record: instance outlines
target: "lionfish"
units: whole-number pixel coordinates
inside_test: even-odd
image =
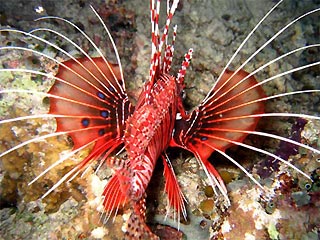
[[[107,220],[125,206],[130,209],[124,236],[128,239],[159,239],[146,224],[146,191],[159,158],[164,168],[165,188],[169,206],[175,213],[179,225],[181,216],[187,218],[187,200],[181,190],[171,162],[166,151],[170,147],[182,148],[192,153],[203,170],[216,195],[222,195],[225,207],[230,205],[227,189],[222,177],[212,164],[210,157],[214,152],[219,154],[237,166],[260,188],[265,189],[255,177],[232,156],[226,150],[234,145],[266,155],[274,161],[283,163],[308,179],[313,180],[309,175],[295,166],[283,154],[271,152],[249,144],[244,141],[249,134],[273,139],[288,144],[292,148],[301,148],[316,156],[320,154],[320,150],[294,139],[256,130],[260,118],[285,118],[304,119],[308,121],[320,120],[319,116],[305,114],[298,112],[268,112],[265,103],[277,99],[293,96],[308,95],[318,97],[319,89],[304,89],[267,96],[263,88],[270,82],[282,77],[313,67],[318,67],[320,61],[315,61],[258,81],[254,76],[266,68],[295,54],[318,48],[320,44],[308,44],[289,51],[260,66],[249,73],[243,69],[253,58],[285,31],[303,19],[319,12],[320,8],[306,12],[285,25],[281,29],[258,48],[250,57],[234,70],[230,70],[233,62],[250,38],[271,14],[283,1],[276,3],[253,28],[234,53],[202,102],[190,112],[183,106],[185,87],[184,81],[193,53],[191,47],[186,53],[178,71],[172,66],[177,32],[177,26],[173,26],[173,33],[169,35],[171,22],[180,0],[167,1],[166,21],[163,30],[159,27],[160,11],[160,0],[150,0],[151,19],[151,53],[149,74],[135,105],[130,101],[126,90],[123,69],[116,45],[107,27],[95,9],[90,7],[106,32],[113,47],[116,63],[106,58],[97,45],[80,27],[66,19],[57,17],[41,17],[38,21],[49,20],[60,21],[74,28],[86,39],[99,56],[92,57],[74,41],[55,30],[47,28],[37,28],[29,32],[12,29],[1,29],[1,33],[19,34],[27,39],[36,40],[65,55],[68,60],[62,60],[51,56],[36,48],[20,46],[1,46],[0,50],[3,55],[8,51],[20,51],[51,61],[59,67],[56,75],[38,70],[23,68],[16,68],[14,63],[0,70],[1,73],[28,74],[39,77],[43,80],[53,79],[54,83],[47,93],[11,87],[0,91],[3,103],[14,95],[30,96],[39,95],[49,98],[50,105],[49,114],[34,114],[6,119],[6,115],[3,111],[0,122],[4,133],[7,124],[15,136],[19,136],[19,129],[9,124],[41,118],[55,118],[57,126],[55,133],[50,133],[27,140],[23,137],[22,142],[14,146],[3,140],[1,158],[32,144],[54,137],[66,135],[72,139],[73,149],[36,176],[28,185],[33,184],[52,170],[84,149],[90,148],[88,155],[74,166],[52,186],[48,188],[42,198],[46,197],[66,181],[70,181],[98,162],[97,171],[104,165],[113,170],[113,174],[106,184],[103,192],[102,203]],[[48,32],[73,46],[83,57],[75,57],[63,48],[41,36],[41,32]]]

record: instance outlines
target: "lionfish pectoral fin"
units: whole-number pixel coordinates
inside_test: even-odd
[[[126,194],[121,187],[121,176],[118,174],[114,174],[108,182],[104,190],[102,195],[104,199],[103,200],[103,204],[104,210],[107,214],[107,220],[109,219],[112,213],[116,215],[119,208],[119,207],[123,207],[127,202],[127,196]]]
[[[179,223],[181,212],[185,220],[187,218],[187,214],[185,206],[186,201],[178,183],[177,179],[170,161],[167,156],[162,155],[163,163],[164,167],[165,187],[165,192],[167,193],[169,206],[173,208],[176,214],[177,213],[178,214],[177,218]]]
[[[189,121],[195,121],[196,125],[193,132],[189,134],[189,142],[197,149],[199,149],[199,153],[202,157],[207,159],[215,149],[223,151],[232,146],[237,142],[242,142],[248,134],[243,131],[254,131],[260,118],[258,115],[264,113],[264,103],[261,99],[265,97],[265,93],[254,77],[242,70],[236,73],[227,70],[224,74],[211,93],[211,96],[196,109],[197,113],[193,115]]]
[[[132,183],[132,179],[134,174],[130,166],[130,162],[123,158],[119,158],[114,156],[106,159],[106,165],[115,171],[115,172],[111,178],[108,182],[104,190],[103,195],[104,199],[103,204],[105,212],[109,213],[107,218],[109,218],[112,212],[116,215],[119,207],[123,207],[126,203],[130,203],[130,205],[134,205],[131,195]]]
[[[189,114],[187,119],[182,118],[175,121],[175,130],[170,145],[183,148],[192,152],[197,158],[211,180],[213,186],[218,186],[223,195],[227,198],[226,189],[222,179],[218,173],[208,160],[208,159],[215,150],[222,154],[226,149],[243,141],[248,134],[247,131],[254,131],[259,120],[259,114],[264,113],[264,108],[263,99],[265,95],[263,90],[254,77],[242,70],[238,71],[237,73],[227,70],[204,101],[194,111]]]
[[[133,108],[128,99],[118,66],[107,62],[103,57],[96,58],[85,58],[73,59],[63,62],[59,67],[55,82],[49,91],[50,97],[50,109],[49,113],[56,115],[57,127],[57,132],[64,132],[72,138],[75,150],[87,145],[96,144],[90,156],[85,162],[92,159],[96,159],[110,149],[114,149],[122,143],[121,140],[125,128],[124,123],[133,110]]]

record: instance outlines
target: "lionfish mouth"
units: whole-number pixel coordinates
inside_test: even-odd
[[[149,230],[148,224],[161,239],[182,239],[184,234],[189,239],[200,239],[290,238],[301,239],[319,234],[320,141],[319,20],[319,6],[312,2],[280,1],[276,4],[262,0],[255,6],[243,1],[235,7],[232,0],[217,6],[211,1],[200,3],[174,0],[167,2],[167,12],[162,14],[179,26],[167,29],[174,39],[171,46],[166,38],[165,45],[177,56],[182,57],[189,47],[193,47],[193,60],[181,85],[186,85],[184,105],[189,107],[186,116],[171,116],[175,124],[169,146],[168,154],[162,155],[164,168],[158,164],[148,188],[147,215],[145,220],[145,195],[135,202],[116,188],[122,182],[114,176],[125,167],[129,169],[121,179],[130,181],[131,168],[126,151],[127,124],[141,104],[140,92],[153,69],[150,65],[150,51],[156,51],[153,44],[160,44],[162,29],[150,39],[148,6],[131,1],[88,6],[83,2],[69,9],[74,14],[61,17],[48,16],[51,9],[48,5],[35,8],[35,14],[44,14],[33,22],[15,20],[13,8],[4,5],[6,13],[0,22],[3,26],[0,31],[0,130],[1,188],[0,195],[1,234],[5,239],[26,238],[84,238],[123,239],[123,231],[143,232],[139,235],[133,233],[125,236],[147,236],[157,239]],[[165,58],[160,50],[159,59],[166,59],[168,73],[178,79],[181,58]],[[139,204],[141,214],[137,228],[123,223],[132,218],[132,202]],[[151,1],[151,23],[155,24],[161,1]],[[192,51],[188,51],[184,63],[189,64]],[[26,232],[24,226],[29,226],[31,221],[33,227]],[[162,167],[166,184],[159,184],[163,178]],[[160,185],[166,194],[159,194]],[[169,12],[177,6],[177,13]]]

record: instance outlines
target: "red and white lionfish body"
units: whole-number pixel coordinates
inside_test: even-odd
[[[159,239],[151,231],[146,223],[146,190],[149,184],[158,159],[162,159],[164,168],[165,186],[169,205],[177,214],[179,222],[181,214],[186,219],[186,200],[179,186],[178,181],[166,152],[167,147],[177,147],[185,149],[194,154],[199,164],[203,169],[213,189],[223,195],[226,207],[230,204],[226,187],[218,172],[209,161],[210,154],[217,152],[232,162],[247,174],[259,187],[263,188],[255,178],[235,160],[225,152],[229,147],[236,145],[262,153],[288,165],[309,179],[308,175],[290,163],[285,158],[250,145],[243,143],[248,134],[252,134],[274,138],[308,150],[315,154],[320,154],[319,150],[291,139],[256,131],[256,127],[261,117],[275,116],[300,117],[319,120],[318,116],[291,113],[265,113],[265,104],[267,100],[288,95],[307,93],[317,94],[320,90],[306,90],[276,95],[268,97],[264,92],[262,85],[280,76],[310,67],[319,65],[319,61],[292,70],[260,82],[256,81],[253,75],[274,62],[290,54],[314,47],[319,47],[319,44],[305,46],[283,55],[266,64],[249,74],[242,69],[245,64],[283,31],[301,18],[319,11],[318,9],[309,12],[287,25],[272,38],[234,72],[227,69],[242,47],[263,21],[281,2],[277,3],[253,29],[235,53],[206,97],[190,114],[183,107],[184,78],[191,59],[193,50],[189,49],[177,74],[171,74],[171,67],[177,28],[175,26],[172,36],[172,43],[168,45],[170,23],[180,0],[168,1],[166,23],[162,34],[159,27],[160,0],[151,0],[151,4],[152,45],[149,77],[142,90],[136,105],[131,104],[126,91],[122,68],[115,45],[106,26],[102,23],[111,40],[119,64],[113,64],[106,59],[92,40],[79,28],[67,20],[55,17],[44,18],[64,21],[77,29],[94,47],[101,57],[91,57],[69,39],[50,29],[44,29],[58,35],[75,46],[85,57],[75,58],[61,48],[35,35],[40,29],[28,33],[16,30],[0,30],[20,33],[43,42],[67,55],[71,59],[62,62],[36,51],[21,47],[1,47],[0,50],[21,50],[39,54],[59,64],[59,70],[55,77],[55,83],[45,95],[50,98],[50,108],[48,116],[54,117],[58,125],[55,133],[24,142],[3,152],[0,158],[27,144],[47,138],[66,134],[72,138],[74,146],[72,152],[52,165],[35,178],[31,183],[36,181],[69,157],[87,147],[94,145],[88,156],[75,166],[44,194],[44,198],[65,181],[72,179],[96,161],[107,164],[114,172],[103,191],[103,204],[107,219],[125,205],[129,206],[131,211],[126,228],[126,238],[131,239]],[[48,74],[28,69],[1,69],[1,71],[11,71],[31,73],[53,78]],[[1,94],[24,93],[34,93],[27,90],[4,89],[0,91]],[[38,115],[13,119],[1,120],[1,124],[40,117]],[[92,8],[97,17],[102,21],[96,11]]]

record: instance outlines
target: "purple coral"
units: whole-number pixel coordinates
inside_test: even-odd
[[[259,167],[257,172],[260,176],[261,178],[265,178],[269,177],[272,173],[273,172],[279,170],[279,166],[280,166],[279,160],[276,159],[272,157],[268,157],[266,160],[261,163]],[[279,145],[278,149],[275,154],[276,155],[281,158],[285,160],[288,160],[289,156],[294,155],[296,155],[299,151],[299,150],[296,145],[293,144],[285,141],[281,141]],[[298,118],[294,124],[292,126],[291,131],[291,135],[288,139],[301,143],[301,133],[305,126],[307,122],[307,120],[300,118]]]

